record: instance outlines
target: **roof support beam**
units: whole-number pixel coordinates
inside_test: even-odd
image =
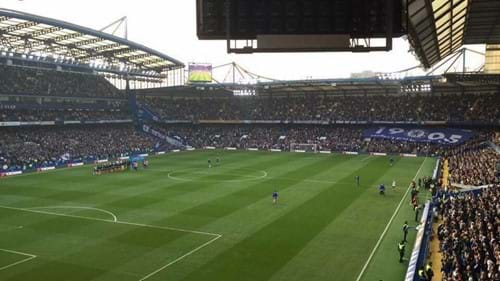
[[[135,55],[127,56],[119,57],[125,59],[132,61],[141,59],[151,57],[151,55],[149,54],[138,54],[140,55]],[[120,54],[115,54],[118,55],[122,55]]]
[[[78,47],[84,46],[86,45],[93,44],[104,41],[104,39],[102,38],[91,38],[93,39],[83,40],[70,44]]]
[[[38,22],[29,21],[25,21],[15,25],[12,25],[2,29],[0,29],[0,34],[3,33],[9,33],[20,30],[38,25]]]

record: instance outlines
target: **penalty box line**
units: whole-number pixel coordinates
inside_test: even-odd
[[[10,264],[2,267],[0,267],[0,271],[3,270],[7,269],[14,266],[27,262],[37,257],[36,255],[30,254],[12,250],[4,249],[0,248],[0,251],[9,253],[19,255],[26,257],[26,258],[16,262]]]
[[[0,208],[18,211],[58,216],[89,220],[135,226],[158,229],[176,231],[194,234],[204,235],[213,237],[212,239],[199,246],[152,272],[138,280],[141,281],[148,279],[166,268],[175,264],[205,247],[211,244],[222,237],[223,235],[214,233],[190,230],[178,228],[170,227],[166,227],[147,224],[136,223],[117,220],[117,221],[75,215],[71,215],[30,209],[13,207],[8,206],[0,205]],[[37,257],[37,256],[25,253],[18,252],[7,250],[3,251],[24,255],[29,257],[6,267],[0,269],[1,270],[21,263],[26,262]]]
[[[192,230],[185,229],[173,227],[152,225],[148,224],[137,223],[118,220],[113,220],[96,218],[84,216],[65,214],[53,212],[38,210],[27,208],[22,208],[0,205],[0,208],[13,210],[34,213],[49,215],[65,217],[81,219],[112,223],[127,225],[137,226],[141,227],[158,229],[176,231],[188,233],[204,235],[211,236],[222,236],[221,234]]]

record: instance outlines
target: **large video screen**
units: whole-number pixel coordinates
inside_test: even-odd
[[[189,66],[189,75],[188,80],[190,83],[211,82],[212,82],[212,65],[210,64],[190,63]]]

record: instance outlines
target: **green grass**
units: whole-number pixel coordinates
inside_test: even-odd
[[[61,280],[142,280],[244,280],[309,280],[356,280],[369,256],[405,193],[408,185],[418,171],[420,176],[429,175],[434,165],[433,159],[395,157],[395,165],[390,168],[387,157],[254,152],[197,151],[167,155],[151,159],[149,170],[92,176],[90,166],[21,176],[0,180],[0,249],[15,251],[36,257],[0,271],[0,280],[19,281],[44,280],[56,281]],[[360,280],[401,280],[407,265],[397,263],[398,255],[395,246],[400,238],[402,221],[412,219],[413,214],[406,198]],[[0,251],[0,268],[28,257]],[[399,186],[395,192],[388,188],[386,197],[378,196],[377,187],[381,182],[389,186],[394,178]],[[222,158],[222,165],[207,169],[207,159]],[[276,189],[280,195],[279,205],[272,205],[271,194]],[[361,177],[361,188],[356,187],[354,179],[357,174]],[[412,232],[407,253],[409,257],[414,237]]]
[[[191,71],[189,77],[189,81],[192,82],[211,82],[212,80],[212,73],[204,71]]]

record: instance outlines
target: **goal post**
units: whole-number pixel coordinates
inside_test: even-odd
[[[319,151],[319,147],[318,144],[312,143],[291,143],[290,146],[290,151],[293,152],[311,152],[316,153]]]

